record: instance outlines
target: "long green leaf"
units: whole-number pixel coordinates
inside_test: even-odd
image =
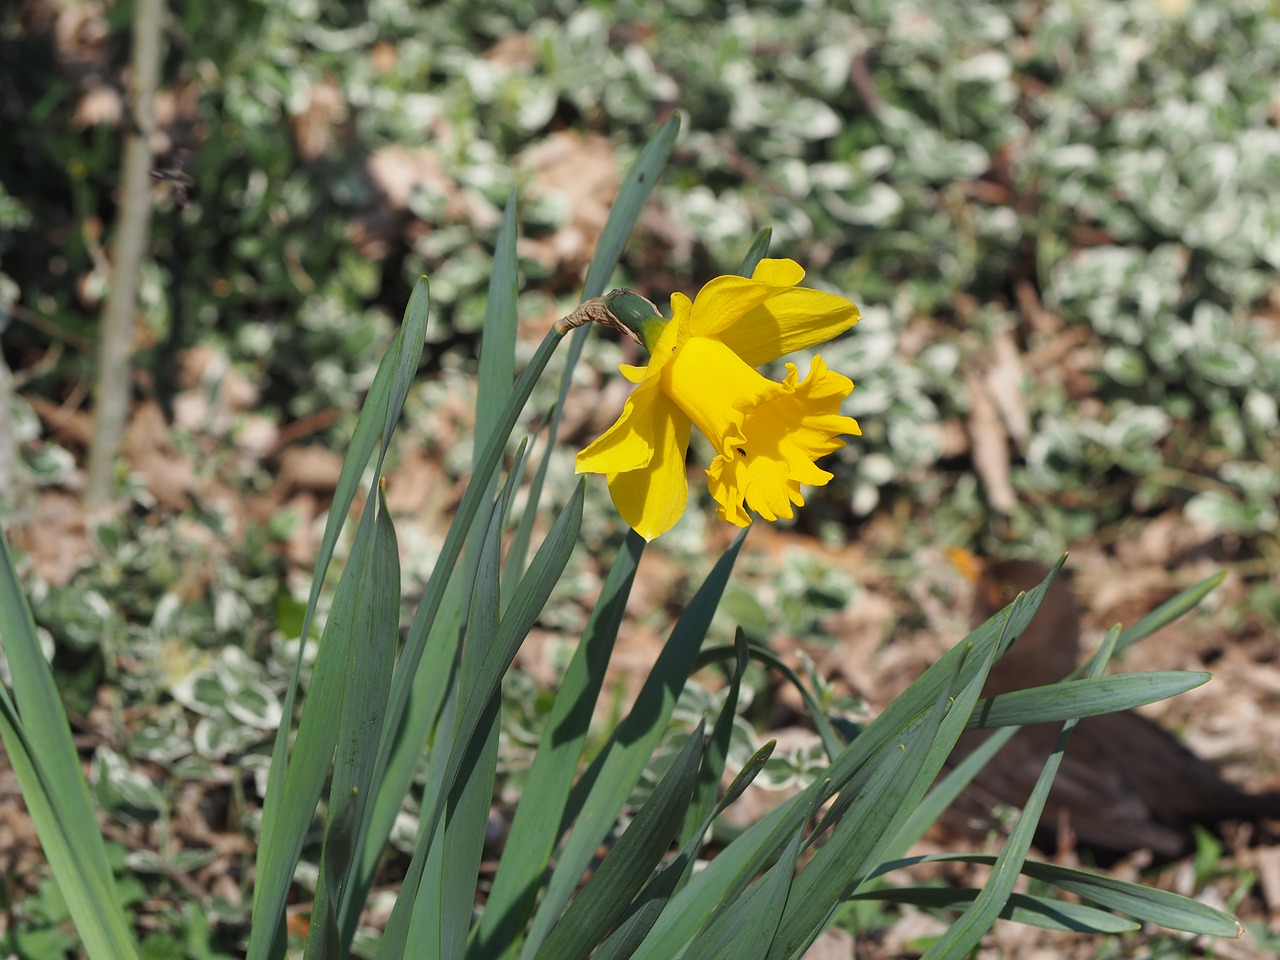
[[[1172,697],[1204,684],[1212,677],[1209,673],[1184,671],[1155,671],[1146,673],[1126,674],[1060,683],[1016,691],[980,700],[966,728],[971,730],[1077,719],[1126,710]]]
[[[506,205],[501,226],[496,239],[483,327],[477,384],[476,414],[474,459],[478,459],[481,450],[501,419],[501,412],[511,393],[515,380],[515,361],[518,285],[516,258],[517,241],[516,194],[512,191]]]
[[[784,660],[766,646],[751,641],[749,648],[749,656],[782,674],[800,696],[810,720],[819,736],[829,759],[840,753],[845,744],[828,717],[801,678]],[[735,656],[734,647],[720,646],[704,649],[699,656],[699,666]]]
[[[986,738],[977,748],[933,786],[919,804],[913,808],[911,814],[895,839],[882,853],[882,857],[889,859],[900,859],[934,824],[951,805],[964,789],[995,755],[1021,728],[1017,727],[1004,727]]]
[[[742,680],[748,663],[748,641],[740,627],[735,634],[736,661],[725,696],[715,721],[695,794],[687,812],[681,837],[682,843],[701,836],[706,831],[705,820],[715,807],[733,732]]]
[[[590,615],[581,641],[561,681],[508,834],[501,859],[470,953],[477,960],[514,954],[556,840],[570,790],[645,543],[643,538],[631,531],[615,560]]]
[[[804,791],[768,813],[730,843],[675,896],[633,956],[633,960],[666,960],[679,954],[696,934],[727,904],[733,903],[757,875],[776,859],[797,830],[801,829],[814,806],[828,794],[829,784],[823,781],[813,783]]]
[[[7,538],[0,534],[0,633],[14,686],[12,694],[0,683],[0,732],[40,840],[86,950],[94,960],[136,957],[136,949],[116,888],[88,788],[52,672],[41,651],[35,625],[10,552]]]
[[[465,773],[453,787],[446,812],[444,829],[435,839],[442,848],[439,895],[427,899],[428,904],[438,900],[440,956],[448,960],[462,957],[470,930],[478,876],[496,774],[500,698],[492,696],[462,766]],[[468,621],[460,677],[461,691],[476,688],[482,683],[483,652],[497,642],[501,616],[501,552],[504,521],[515,493],[525,448],[524,443],[508,476],[498,507],[493,513],[484,541]]]
[[[640,151],[625,177],[612,206],[599,240],[584,283],[583,300],[603,294],[607,281],[632,233],[647,200],[667,162],[679,131],[680,121],[679,114],[673,114],[658,129]]]
[[[777,941],[781,921],[793,892],[796,863],[804,845],[803,823],[795,832],[777,860],[744,895],[733,899],[692,943],[684,956],[686,960],[728,960],[735,957],[744,960],[766,960]],[[816,792],[805,820],[811,820],[817,815],[822,795]]]
[[[369,795],[398,640],[400,573],[396,538],[381,486],[376,497],[369,498],[353,547],[353,552],[338,587],[325,636],[328,643],[343,650],[340,699],[329,706],[340,714],[328,807],[336,816],[330,820],[326,839],[306,955],[338,958],[345,952],[339,941],[338,921],[356,856],[355,832]]]
[[[679,114],[674,114],[659,127],[640,151],[624,178],[610,211],[588,270],[582,293],[583,301],[602,295],[606,285],[650,195],[667,162],[679,131]],[[561,378],[561,388],[547,431],[546,446],[547,454],[531,485],[526,516],[517,531],[509,561],[517,569],[522,568],[534,514],[538,507],[551,451],[555,448],[561,421],[575,369],[590,332],[591,325],[583,325],[571,338]]]
[[[706,833],[715,818],[737,800],[765,767],[776,746],[776,740],[771,740],[753,755],[700,825],[699,829],[686,841],[676,856],[667,862],[631,905],[627,915],[606,941],[593,955],[593,960],[623,960],[630,957],[647,936],[680,884],[690,875]]]
[[[291,755],[288,749],[290,720],[293,716],[303,648],[309,638],[321,591],[339,535],[375,446],[382,440],[380,463],[389,441],[389,424],[395,424],[408,391],[407,382],[419,364],[429,316],[429,288],[424,277],[415,285],[400,330],[380,364],[360,414],[338,479],[316,562],[301,635],[299,654],[283,703],[282,722],[274,742],[256,864],[253,915],[248,952],[250,960],[283,955],[285,944],[283,937],[284,906],[296,864],[332,758],[332,739],[326,746],[327,729],[303,734],[301,725]],[[323,696],[334,697],[333,688]]]
[[[802,845],[803,831],[797,830],[777,861],[749,891],[726,910],[690,946],[683,960],[765,960],[778,932],[778,927],[792,891],[796,864]]]
[[[872,757],[921,720],[924,711],[934,711],[952,682],[964,684],[964,695],[972,706],[993,653],[1007,649],[1033,617],[1062,561],[1039,585],[984,623],[932,665],[851,743],[829,766],[827,776],[834,789],[846,789]],[[711,911],[739,896],[756,874],[777,856],[807,815],[810,801],[798,797],[784,804],[744,831],[680,892],[636,953],[635,960],[662,960],[677,955],[706,922]],[[925,774],[934,763],[940,765],[949,749],[944,736],[937,737],[920,771]],[[791,930],[798,943],[810,937],[824,920],[809,918]],[[947,715],[948,736],[957,735],[968,714],[962,707]],[[923,795],[928,785],[920,775],[909,791]],[[878,842],[888,848],[892,827],[886,827],[886,833]],[[873,866],[874,856],[867,856],[863,869]]]
[[[1014,887],[1026,858],[1065,749],[1077,722],[1069,718],[1064,724],[1057,742],[1040,775],[983,888],[970,906],[927,951],[924,960],[962,960],[979,942],[1000,916],[1014,891]],[[1094,660],[1090,673],[1091,680],[1100,677],[1114,651],[1119,635],[1119,629],[1113,629]]]
[[[1051,884],[1139,922],[1157,924],[1170,929],[1201,935],[1224,937],[1239,937],[1241,930],[1239,923],[1224,912],[1189,897],[1104,875],[1035,860],[1027,860],[1021,867],[1025,876]],[[920,856],[884,863],[877,871],[877,876],[920,863],[957,861],[994,865],[997,858],[991,855],[955,853]]]
[[[544,941],[536,960],[584,960],[620,919],[678,832],[696,783],[703,750],[704,724],[700,723],[662,780]]]
[[[1131,627],[1122,632],[1116,646],[1117,654],[1177,619],[1200,603],[1206,596],[1220,585],[1226,576],[1226,572],[1222,571],[1205,579],[1181,592],[1162,604]]]
[[[772,228],[766,227],[759,232],[753,240],[752,244],[739,267],[738,274],[744,277],[751,277],[756,267],[762,259],[767,256],[772,237]]]
[[[418,905],[418,895],[427,855],[444,810],[443,798],[451,792],[467,756],[471,741],[489,709],[489,701],[497,696],[502,677],[521,643],[541,612],[546,600],[568,561],[581,523],[583,486],[579,483],[573,495],[547,536],[529,572],[522,581],[500,624],[495,642],[482,652],[482,661],[473,687],[459,691],[458,720],[449,752],[449,758],[439,790],[424,809],[416,848],[380,948],[380,957],[399,958],[405,954],[411,921],[418,910],[428,911],[427,904]]]
[[[999,914],[999,918],[1051,930],[1081,933],[1119,934],[1140,929],[1140,924],[1099,909],[1046,897],[1013,893]],[[931,887],[884,889],[855,895],[849,899],[867,899],[906,904],[933,909],[955,910],[969,907],[976,899],[980,891],[976,888]]]
[[[978,673],[953,697],[953,685],[966,675],[964,656],[955,662],[953,680],[939,691],[929,715],[905,726],[896,737],[866,764],[866,783],[858,789],[829,839],[800,874],[769,955],[772,960],[786,960],[813,941],[825,927],[841,901],[867,877],[879,861],[879,854],[897,835],[914,805],[928,788],[960,734],[983,683],[993,655],[988,650]],[[852,782],[837,800],[828,817],[843,804],[845,795],[855,791]]]
[[[737,536],[712,570],[677,623],[626,719],[618,726],[574,792],[581,799],[581,813],[560,856],[534,919],[521,956],[532,958],[560,914],[599,844],[606,838],[646,766],[689,675],[744,540],[745,532]]]

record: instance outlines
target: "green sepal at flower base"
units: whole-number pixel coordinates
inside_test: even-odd
[[[628,524],[649,541],[672,527],[684,512],[688,493],[685,461],[691,425],[696,425],[712,444],[717,454],[707,469],[708,485],[722,519],[742,527],[752,522],[748,509],[769,520],[791,517],[804,500],[800,485],[822,486],[833,477],[814,461],[846,445],[841,435],[861,435],[857,421],[840,413],[841,404],[854,388],[851,380],[829,369],[817,355],[803,381],[795,364],[787,364],[787,376],[780,382],[770,380],[754,369],[782,356],[823,343],[847,331],[861,316],[856,304],[841,296],[798,286],[804,275],[803,267],[788,259],[763,259],[750,278],[723,275],[708,282],[693,301],[679,292],[672,295],[672,319],[658,330],[656,322],[644,330],[647,336],[657,332],[648,366],[621,365],[622,374],[637,385],[617,422],[576,457],[578,473],[605,473],[614,504]]]
[[[606,308],[630,333],[637,337],[651,355],[670,321],[661,314],[653,303],[642,296],[626,289],[614,289],[602,298]]]

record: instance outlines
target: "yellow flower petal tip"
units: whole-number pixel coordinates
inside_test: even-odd
[[[786,354],[825,342],[849,329],[860,317],[857,306],[844,297],[797,286],[804,276],[803,268],[792,260],[762,260],[751,278],[724,276],[709,281],[692,301],[678,293],[672,296],[673,318],[664,329],[647,366],[624,368],[627,378],[639,384],[617,422],[576,457],[577,471],[606,474],[612,499],[626,522],[649,541],[670,529],[684,512],[687,498],[686,456],[690,426],[697,426],[718,453],[705,472],[722,520],[747,527],[753,512],[768,520],[793,517],[794,508],[804,504],[801,486],[824,486],[834,476],[816,465],[818,459],[845,446],[844,435],[861,435],[857,421],[840,413],[841,404],[854,388],[851,380],[832,370],[816,355],[804,380],[793,363],[781,383],[770,380],[754,369]]]

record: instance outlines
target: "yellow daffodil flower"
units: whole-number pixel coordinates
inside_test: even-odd
[[[751,521],[748,509],[771,521],[793,516],[792,505],[804,505],[800,485],[823,486],[833,477],[813,461],[844,446],[843,434],[861,435],[857,420],[840,414],[840,405],[853,389],[853,381],[828,369],[816,355],[803,382],[794,363],[781,383],[770,380],[753,369],[782,356],[827,341],[850,328],[861,317],[857,306],[843,297],[797,286],[804,276],[803,267],[788,259],[764,259],[749,278],[723,275],[708,282],[692,302],[680,292],[672,295],[672,320],[643,331],[654,338],[647,367],[622,365],[622,373],[637,386],[616,423],[576,456],[577,473],[605,473],[613,502],[626,522],[649,541],[671,528],[684,512],[688,491],[685,461],[691,423],[709,439],[718,454],[707,469],[708,485],[722,519],[745,528]]]

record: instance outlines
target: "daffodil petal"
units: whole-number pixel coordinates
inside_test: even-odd
[[[575,462],[576,472],[611,474],[636,470],[647,467],[654,457],[657,439],[664,433],[664,421],[674,416],[687,419],[659,389],[659,380],[652,379],[636,388],[627,401],[620,417],[602,436],[578,453]]]
[[[619,369],[625,379],[633,383],[638,384],[643,382],[647,376],[648,370],[647,366],[639,366],[628,364],[620,364]]]
[[[780,285],[738,276],[720,276],[711,280],[701,289],[693,302],[691,316],[679,343],[690,337],[703,337],[714,338],[739,323],[742,318],[770,299],[793,287],[789,285]],[[675,299],[673,295],[673,312]]]
[[[839,414],[840,404],[853,388],[852,381],[828,369],[820,357],[815,357],[807,378],[801,383],[795,364],[787,364],[788,376],[744,410],[739,432],[723,436],[719,441],[721,452],[707,470],[709,491],[720,506],[720,517],[741,527],[750,522],[749,509],[770,521],[793,516],[793,506],[805,504],[800,485],[822,486],[833,477],[813,461],[846,445],[841,434],[861,434],[856,420]]]
[[[713,335],[731,349],[750,366],[757,367],[783,356],[833,339],[853,326],[861,318],[857,306],[844,297],[806,288],[793,287],[778,292],[742,315],[730,326]]]
[[[805,277],[805,270],[794,260],[782,258],[763,258],[758,263],[753,272],[752,279],[764,283],[782,287],[789,287],[797,285]]]
[[[685,461],[691,422],[676,410],[674,416],[662,418],[658,426],[653,457],[646,468],[608,475],[608,484],[611,497],[619,513],[634,530],[649,541],[670,529],[682,516],[687,503],[688,485]]]

